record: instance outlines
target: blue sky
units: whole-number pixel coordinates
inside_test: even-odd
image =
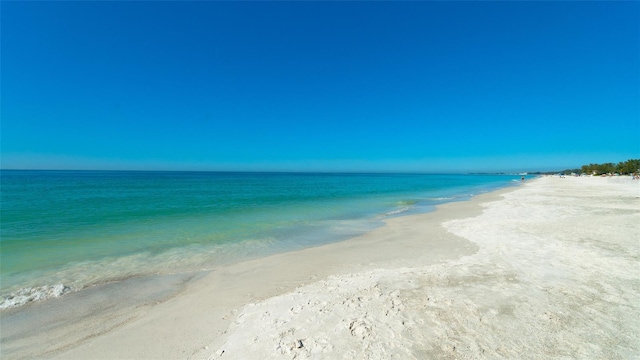
[[[554,170],[595,162],[614,162],[640,157],[640,2],[7,2],[2,3],[1,94],[1,164],[3,168],[84,169],[300,171],[397,171],[442,172]]]

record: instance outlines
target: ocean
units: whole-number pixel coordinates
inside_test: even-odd
[[[500,175],[353,174],[331,173],[252,173],[206,172],[86,171],[39,171],[1,170],[0,252],[0,308],[12,307],[96,285],[140,276],[214,269],[218,266],[248,259],[344,240],[381,226],[386,218],[434,210],[436,204],[467,199],[474,195],[515,184],[519,177]]]

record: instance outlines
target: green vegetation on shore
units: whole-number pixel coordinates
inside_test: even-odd
[[[556,174],[561,173],[567,175],[574,173],[575,174],[600,175],[607,174],[631,174],[640,172],[640,159],[631,159],[616,164],[612,163],[593,164],[583,165],[580,168],[572,169],[568,169],[560,171],[531,173],[532,174]]]

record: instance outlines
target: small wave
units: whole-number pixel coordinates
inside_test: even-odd
[[[58,297],[72,290],[71,288],[62,284],[57,284],[55,285],[46,285],[38,287],[24,288],[8,295],[2,297],[2,301],[0,303],[0,309],[5,309],[24,305],[30,302],[35,301]]]
[[[448,197],[435,197],[425,198],[426,201],[435,202],[447,202],[459,199],[459,196],[452,196]]]
[[[397,205],[402,206],[409,206],[414,205],[418,203],[418,200],[402,200],[397,202]]]
[[[441,197],[435,198],[435,200],[442,201],[449,200],[453,200],[457,198],[458,197],[453,196],[451,197]]]
[[[385,217],[386,216],[396,215],[410,210],[410,207],[403,207],[398,209],[385,213]]]

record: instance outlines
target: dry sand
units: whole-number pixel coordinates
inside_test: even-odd
[[[114,307],[94,301],[90,313],[80,316],[67,304],[88,302],[73,294],[2,315],[2,358],[119,359],[123,358],[264,359],[404,359],[449,358],[453,359],[500,358],[514,359],[583,358],[627,359],[640,357],[640,193],[640,181],[618,178],[540,178],[515,188],[478,196],[471,201],[442,205],[436,212],[390,219],[384,227],[345,242],[248,261],[207,273],[178,276],[179,290],[150,296],[155,301],[140,301]],[[155,289],[152,282],[133,284],[143,289]],[[52,319],[51,313],[59,313],[66,321]]]
[[[476,217],[446,221],[443,226],[449,231],[477,244],[480,248],[475,254],[440,264],[392,269],[387,268],[331,277],[288,293],[246,306],[235,320],[224,339],[210,358],[237,359],[241,358],[282,359],[324,358],[329,359],[518,358],[541,359],[556,358],[625,359],[640,358],[640,187],[627,179],[571,178],[543,178],[504,195],[502,200],[483,203],[484,212]]]

